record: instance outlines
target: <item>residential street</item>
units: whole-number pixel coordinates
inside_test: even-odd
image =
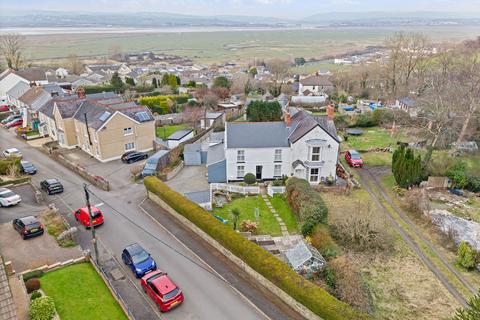
[[[291,319],[292,315],[288,311],[284,312],[276,303],[269,301],[259,288],[237,277],[228,277],[230,270],[218,256],[218,261],[209,264],[222,266],[218,271],[229,280],[244,281],[244,283],[231,282],[239,291],[247,294],[261,311],[254,307],[252,303],[222,280],[206,265],[197,257],[204,255],[200,252],[193,253],[145,213],[139,206],[145,198],[145,190],[142,184],[129,183],[119,189],[114,184],[111,192],[105,192],[93,186],[89,187],[92,193],[91,200],[92,205],[97,205],[103,211],[106,221],[104,225],[96,229],[100,245],[100,260],[108,258],[108,253],[121,262],[121,250],[130,243],[138,242],[156,259],[159,269],[166,271],[185,293],[185,303],[171,312],[161,315],[150,300],[140,291],[139,280],[134,278],[131,271],[121,264],[131,289],[125,285],[118,290],[136,319],[265,319],[264,313],[271,319]],[[39,173],[32,178],[32,182],[36,187],[44,178],[58,178],[63,184],[66,191],[62,194],[53,196],[43,195],[47,204],[53,202],[72,225],[77,225],[72,214],[75,209],[85,206],[83,187],[84,180],[74,173],[57,163],[41,152],[21,141],[2,128],[0,134],[0,149],[15,147],[22,151],[25,159],[34,163]],[[77,239],[84,250],[91,247],[91,232],[80,226]],[[161,240],[164,244],[154,239],[141,229],[147,230]],[[125,217],[136,222],[142,229],[132,224]],[[120,170],[130,170],[124,166],[119,166]],[[197,246],[193,250],[203,250]],[[119,179],[108,178],[113,182]],[[124,171],[118,175],[125,176]],[[115,172],[109,174],[115,177]]]

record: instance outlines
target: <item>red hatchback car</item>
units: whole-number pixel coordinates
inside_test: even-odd
[[[354,150],[350,150],[345,153],[345,159],[350,166],[353,167],[363,167],[363,161],[358,151]]]
[[[6,127],[9,128],[21,126],[23,124],[23,120],[21,119],[17,119],[15,120],[14,120],[6,124]]]
[[[149,273],[144,276],[141,280],[141,285],[145,293],[158,305],[161,312],[166,312],[179,305],[184,301],[184,296],[182,292],[178,286],[168,277],[167,273],[158,270]]]
[[[75,219],[78,221],[87,228],[90,227],[90,221],[89,217],[88,208],[84,207],[85,208],[81,208],[74,212]],[[102,212],[97,208],[92,206],[91,208],[92,216],[92,222],[94,227],[96,227],[103,224],[104,220]]]
[[[10,111],[10,106],[8,105],[0,105],[0,112],[3,112]]]

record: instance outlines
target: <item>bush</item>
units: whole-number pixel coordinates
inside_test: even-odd
[[[459,246],[458,248],[457,255],[457,264],[461,267],[468,270],[472,270],[475,266],[476,262],[475,260],[476,254],[475,250],[466,242],[462,241]]]
[[[0,175],[7,175],[12,166],[13,166],[19,170],[20,168],[20,163],[21,159],[17,158],[14,158],[10,159],[1,159],[0,162]]]
[[[312,235],[314,228],[317,226],[318,222],[313,219],[308,219],[302,224],[301,228],[301,232],[304,237],[306,237]]]
[[[284,185],[284,181],[280,179],[276,179],[272,182],[272,186],[282,186]]]
[[[41,292],[36,290],[37,291],[33,291],[30,298],[31,300],[32,301],[38,298],[42,297],[42,293]]]
[[[256,181],[256,176],[252,173],[247,173],[244,177],[244,182],[249,185],[251,185],[255,183]]]
[[[356,117],[355,126],[358,127],[374,127],[378,125],[379,124],[373,116],[373,113],[368,112],[359,115]]]
[[[307,181],[303,179],[291,178],[287,180],[287,189],[286,187],[288,201],[293,211],[302,222],[310,218],[318,223],[326,222],[328,213],[328,209],[325,204],[319,193],[313,189]]]
[[[39,278],[43,276],[44,272],[41,270],[34,270],[30,272],[24,274],[23,277],[24,282],[28,281],[30,279],[35,278]]]
[[[463,161],[458,161],[451,167],[446,171],[446,176],[450,178],[456,187],[461,188],[461,189],[465,188],[468,182],[467,168],[467,164]]]
[[[316,314],[325,319],[370,319],[368,315],[354,310],[349,306],[333,297],[323,289],[306,280],[295,272],[287,265],[257,245],[253,243],[234,231],[229,227],[222,224],[209,213],[202,208],[171,189],[155,177],[145,177],[144,182],[147,190],[152,194],[160,198],[175,210],[178,214],[182,215],[259,273],[293,298],[304,305]]]
[[[280,105],[278,101],[274,101],[270,102],[266,101],[251,101],[247,107],[246,114],[249,121],[257,122],[276,121],[280,121],[282,116],[282,110]]]
[[[34,291],[39,290],[41,286],[40,284],[40,280],[37,278],[31,278],[25,282],[25,286],[28,294],[32,293]]]
[[[328,259],[337,256],[340,250],[334,241],[331,237],[329,232],[326,226],[322,225],[317,225],[313,231],[311,235],[311,243],[315,248],[319,250],[319,251],[325,259]]]
[[[253,234],[255,234],[257,229],[257,223],[249,220],[243,220],[241,223],[240,230],[243,232],[250,232]]]
[[[29,314],[30,320],[52,320],[55,315],[55,306],[54,302],[52,298],[47,296],[45,296],[37,299],[33,300],[30,306]]]
[[[468,177],[467,182],[466,189],[472,192],[480,192],[480,177]]]

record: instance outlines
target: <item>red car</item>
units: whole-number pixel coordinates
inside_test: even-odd
[[[14,120],[6,124],[6,127],[9,128],[21,126],[23,124],[23,120],[21,119],[17,119],[15,120]]]
[[[75,219],[78,221],[87,228],[90,227],[90,221],[89,217],[88,208],[84,207],[86,208],[81,208],[74,212]],[[102,212],[97,208],[92,206],[91,208],[92,216],[92,222],[94,227],[101,226],[104,222],[104,220]]]
[[[10,106],[8,105],[0,105],[0,112],[3,112],[10,111]]]
[[[184,296],[182,292],[178,286],[168,277],[167,273],[158,270],[146,274],[141,280],[141,285],[145,293],[158,305],[161,312],[166,312],[179,305],[184,301]]]
[[[363,167],[363,161],[361,158],[360,154],[355,150],[350,150],[345,153],[345,159],[350,166],[353,167]]]

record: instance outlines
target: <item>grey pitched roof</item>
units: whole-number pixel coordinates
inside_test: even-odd
[[[51,97],[49,93],[45,91],[42,87],[33,86],[22,95],[19,99],[21,101],[34,110],[38,110],[40,108],[51,99]]]
[[[114,115],[114,111],[100,105],[91,103],[90,101],[82,101],[80,106],[78,110],[75,114],[74,118],[84,123],[87,121],[90,128],[97,130],[109,119]],[[87,119],[85,121],[85,114]]]
[[[51,95],[56,93],[57,94],[61,96],[62,95],[64,95],[65,91],[57,84],[47,84],[42,86],[44,90],[50,94]]]
[[[215,145],[208,148],[207,157],[207,163],[206,161],[207,166],[216,163],[225,159],[225,154],[224,145],[225,144],[222,143]]]
[[[87,94],[86,97],[87,100],[100,99],[110,99],[120,96],[113,92],[103,92],[101,93]]]
[[[53,112],[54,104],[54,100],[52,99],[41,107],[38,111],[46,116],[50,118],[53,118]]]
[[[240,123],[233,123],[231,122],[226,124],[226,138],[227,148],[257,148],[280,147],[287,147],[289,146],[287,130],[284,122],[262,122]]]
[[[8,95],[16,99],[18,99],[26,92],[30,89],[30,85],[27,83],[23,81],[19,81],[18,83],[5,93]]]
[[[302,85],[313,86],[333,86],[333,82],[329,81],[327,77],[323,76],[318,76],[314,75],[316,76],[311,76],[304,79],[300,80],[300,82]]]
[[[319,126],[325,131],[334,139],[339,142],[339,140],[334,123],[329,121],[326,116],[321,117],[321,116],[318,117],[310,115],[303,110],[299,110],[292,118],[292,126],[293,130],[289,137],[290,142],[293,143],[298,140],[313,129],[314,127]]]
[[[16,71],[15,72],[16,74],[27,80],[32,81],[43,81],[47,80],[47,77],[44,69],[40,68],[28,68]]]
[[[404,104],[410,107],[414,107],[416,103],[416,102],[413,98],[409,97],[403,97],[405,98],[400,98],[399,101]]]
[[[175,132],[166,139],[169,140],[179,140],[183,138],[187,135],[193,131],[194,130],[189,129],[185,129],[183,130],[179,130]]]

